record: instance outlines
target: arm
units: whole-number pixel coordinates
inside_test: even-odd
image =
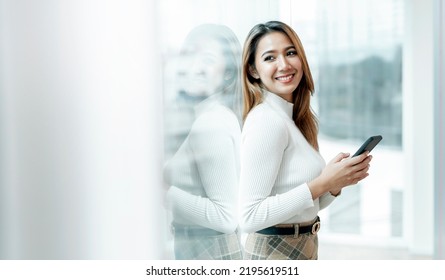
[[[237,226],[236,212],[238,173],[239,160],[238,155],[239,147],[240,129],[237,121],[234,115],[228,114],[220,115],[216,114],[207,114],[202,118],[198,119],[194,126],[193,134],[190,135],[190,145],[200,180],[206,194],[205,197],[191,194],[173,186],[169,192],[169,197],[172,201],[173,211],[177,214],[196,224],[223,232],[233,232]]]
[[[314,206],[311,194],[306,184],[300,186],[296,186],[287,192],[275,195],[271,195],[282,162],[282,158],[288,143],[288,132],[285,124],[279,117],[269,114],[266,115],[262,112],[256,112],[248,117],[244,126],[241,147],[240,201],[240,226],[247,232],[253,232],[282,222],[310,207]]]

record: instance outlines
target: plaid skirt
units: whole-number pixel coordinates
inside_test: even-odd
[[[318,259],[318,238],[317,234],[301,234],[296,238],[292,235],[268,235],[256,233],[250,233],[247,238],[244,250],[244,259],[249,260],[314,260]]]
[[[242,260],[242,250],[237,233],[231,233],[229,234],[223,234],[208,236],[199,235],[195,236],[175,235],[174,240],[174,244],[175,258],[178,260]]]

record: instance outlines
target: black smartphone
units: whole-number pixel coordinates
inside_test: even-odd
[[[377,136],[372,136],[368,138],[356,152],[352,157],[358,156],[366,151],[370,151],[369,152],[382,140],[382,136],[380,135],[375,135]]]

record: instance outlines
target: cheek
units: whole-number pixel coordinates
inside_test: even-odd
[[[208,69],[207,81],[209,86],[212,87],[212,91],[216,90],[219,87],[223,85],[224,80],[224,76],[225,68],[223,67],[212,67]]]
[[[302,63],[298,60],[295,64],[294,67],[297,71],[302,73],[303,71]]]
[[[265,79],[270,77],[274,72],[272,65],[272,64],[269,65],[265,64],[260,64],[257,68],[257,72],[260,77],[260,79]]]
[[[223,78],[225,73],[225,66],[223,65],[217,65],[217,66],[212,68],[211,71],[214,78],[215,76],[215,79],[219,80],[219,78]]]
[[[221,63],[219,64],[218,64],[214,67],[214,71],[216,75],[224,76],[225,72],[225,64]]]

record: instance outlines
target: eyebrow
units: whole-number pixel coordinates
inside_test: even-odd
[[[278,51],[274,50],[269,50],[265,52],[260,56],[262,57],[267,54],[275,53]],[[283,50],[288,51],[290,49],[296,49],[295,46],[292,45],[287,47]]]

